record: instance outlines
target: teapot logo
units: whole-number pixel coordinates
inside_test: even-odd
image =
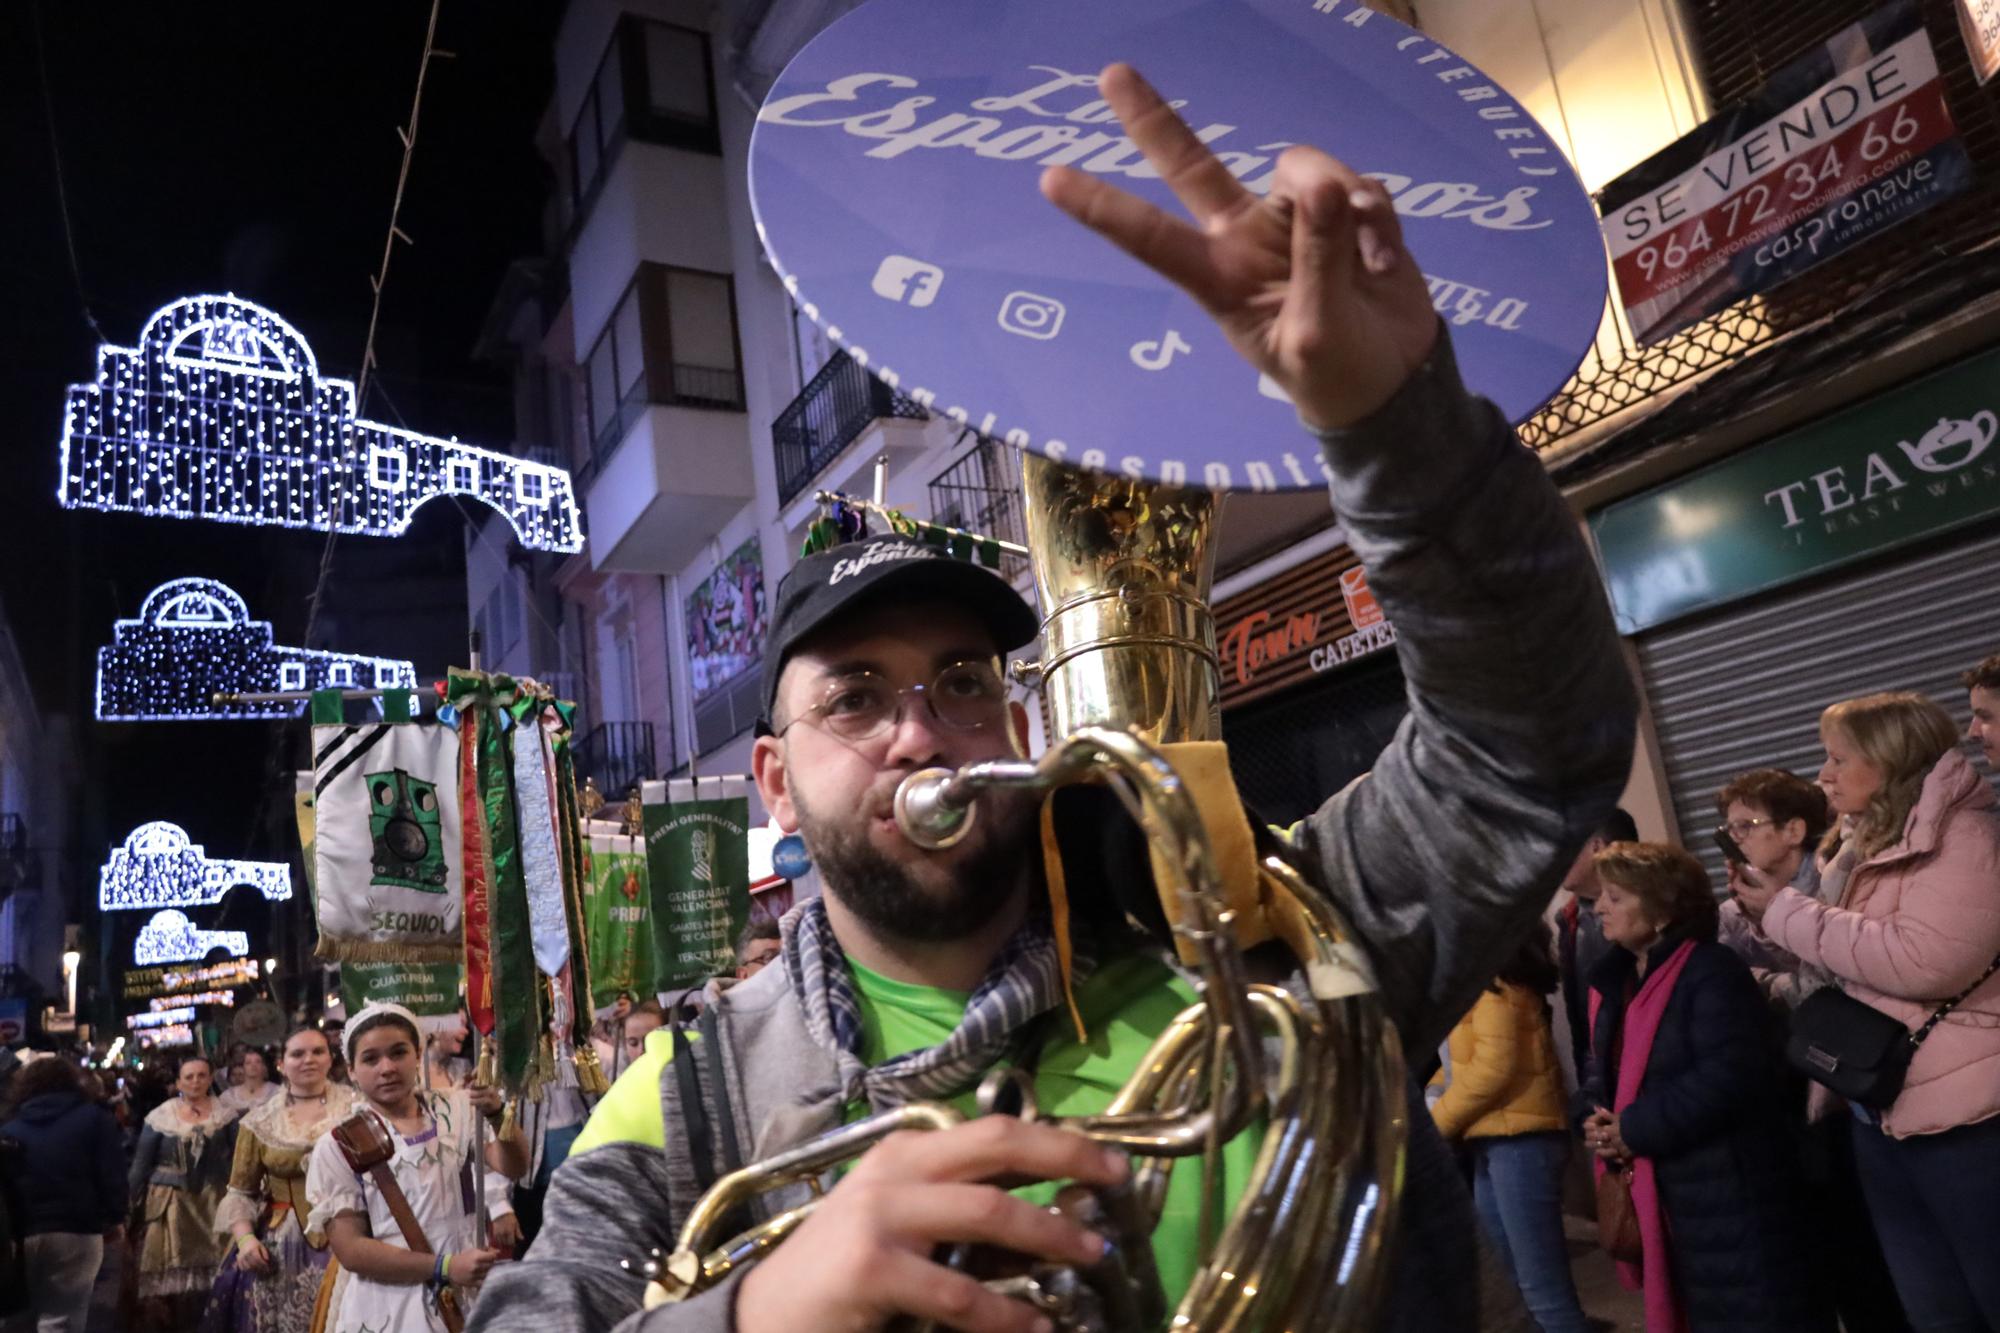
[[[1915,444],[1900,441],[1898,446],[1914,466],[1927,473],[1956,472],[1982,455],[1992,443],[2000,423],[1992,411],[1984,410],[1967,419],[1940,418],[1937,425],[1923,435]]]

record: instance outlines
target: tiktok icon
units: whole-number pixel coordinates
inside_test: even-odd
[[[1160,340],[1143,340],[1132,345],[1127,351],[1132,363],[1140,369],[1148,371],[1158,371],[1166,369],[1173,361],[1177,354],[1190,354],[1193,349],[1176,330],[1169,329]]]

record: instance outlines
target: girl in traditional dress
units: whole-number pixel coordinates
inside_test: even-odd
[[[137,1292],[147,1324],[177,1331],[194,1327],[222,1256],[212,1231],[228,1168],[222,1131],[235,1115],[212,1094],[212,1065],[204,1055],[193,1053],[182,1056],[176,1066],[176,1093],[146,1116],[128,1179],[133,1195],[141,1197],[143,1235],[138,1266]]]
[[[328,1081],[333,1052],[325,1034],[316,1027],[300,1027],[287,1036],[280,1064],[284,1091],[263,1101],[240,1120],[228,1191],[215,1216],[216,1232],[234,1247],[222,1264],[203,1323],[204,1333],[307,1333],[328,1259],[327,1239],[322,1231],[307,1232],[306,1159],[317,1139],[352,1113],[359,1098],[351,1088]]]
[[[240,1043],[231,1050],[229,1064],[231,1083],[219,1096],[223,1104],[233,1109],[238,1116],[246,1115],[250,1110],[263,1104],[279,1092],[278,1085],[270,1080],[269,1069],[264,1052],[256,1047]]]
[[[394,1151],[386,1165],[433,1254],[414,1253],[373,1175],[354,1171],[333,1134],[321,1138],[310,1155],[306,1186],[312,1209],[307,1230],[324,1230],[345,1277],[327,1333],[444,1333],[438,1298],[448,1293],[463,1307],[492,1264],[510,1255],[520,1236],[508,1197],[509,1181],[524,1173],[526,1153],[517,1133],[489,1134],[484,1163],[474,1160],[475,1116],[497,1119],[502,1102],[494,1089],[421,1090],[421,1037],[414,1017],[400,1005],[371,1005],[347,1024],[344,1043],[356,1087],[367,1101],[362,1113],[377,1120]],[[482,1195],[493,1218],[488,1247],[475,1245],[475,1205]]]

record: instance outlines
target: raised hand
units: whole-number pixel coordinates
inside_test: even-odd
[[[1184,289],[1208,311],[1244,358],[1284,388],[1307,423],[1320,428],[1348,427],[1381,407],[1430,354],[1439,332],[1424,277],[1404,245],[1388,191],[1316,148],[1293,146],[1280,157],[1270,193],[1261,198],[1245,188],[1131,66],[1114,63],[1100,74],[1099,89],[1130,137],[1192,215],[1194,225],[1100,179],[1066,167],[1052,167],[1042,176],[1041,190],[1051,201]]]

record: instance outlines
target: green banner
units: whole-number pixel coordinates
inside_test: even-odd
[[[600,1009],[614,1005],[621,992],[641,1000],[654,993],[654,943],[651,925],[646,852],[637,837],[594,835],[588,839],[585,915],[593,1006]]]
[[[735,798],[647,805],[643,809],[650,887],[656,990],[671,991],[695,986],[713,976],[734,972],[734,941],[748,919],[748,799]]]
[[[349,1015],[372,1003],[385,1002],[403,1005],[419,1018],[450,1016],[458,1010],[462,970],[458,964],[432,964],[371,961],[342,963],[339,988]]]
[[[1964,361],[1642,495],[1607,506],[1590,519],[1619,629],[1629,635],[2000,513],[2000,416],[2000,350]]]

